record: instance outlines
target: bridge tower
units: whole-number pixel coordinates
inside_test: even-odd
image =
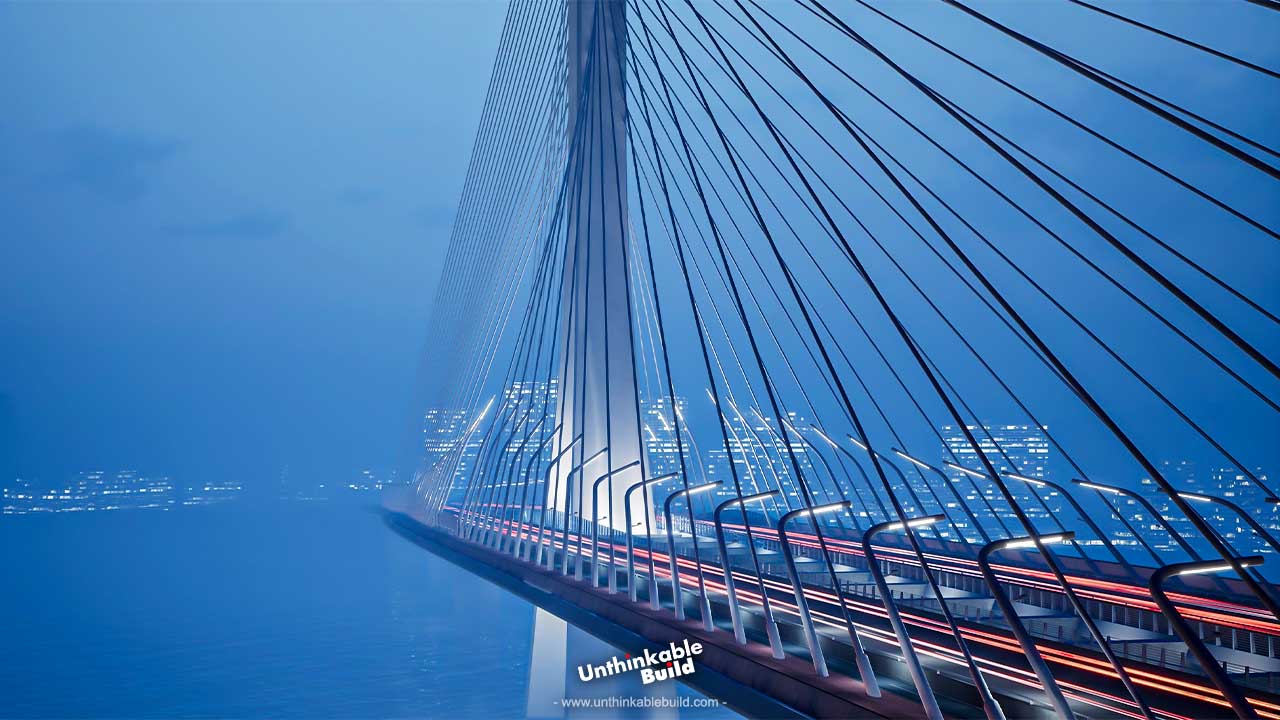
[[[582,441],[573,451],[574,462],[562,462],[557,469],[560,481],[552,484],[552,507],[564,508],[569,471],[607,446],[607,452],[577,473],[573,482],[583,484],[584,493],[572,485],[575,507],[580,495],[584,521],[593,518],[592,483],[598,476],[640,460],[636,385],[628,287],[628,267],[625,57],[626,32],[625,3],[619,0],[566,0],[566,76],[568,164],[569,181],[566,196],[567,242],[562,288],[561,348],[565,348],[559,370],[559,419],[564,428],[560,442],[567,444],[581,433]],[[599,512],[603,524],[618,527],[624,518],[623,490],[642,479],[638,465],[614,475],[601,484],[599,497],[613,500]],[[632,497],[637,518],[643,510],[642,498]]]
[[[591,486],[602,474],[638,462],[641,453],[628,286],[628,267],[625,58],[625,2],[618,0],[565,0],[568,179],[566,194],[567,243],[562,286],[561,355],[557,417],[563,428],[559,441],[564,446],[580,434],[583,440],[571,451],[572,462],[561,462],[549,491],[551,507],[567,510],[578,499],[578,486],[567,486],[570,470],[606,447],[608,451],[575,474],[574,482],[583,484],[581,515],[588,523],[595,514]],[[576,665],[598,663],[620,652],[540,609],[536,621],[528,693],[528,716],[538,718],[562,718],[579,714],[561,704],[564,697],[674,695],[674,687],[642,687],[635,677],[625,676],[585,685],[576,678]],[[624,522],[624,490],[642,479],[639,465],[615,474],[600,484],[601,501],[609,504],[598,511],[604,525],[618,527]],[[634,493],[634,517],[642,517],[644,497]],[[671,709],[652,712],[651,717],[675,717]],[[598,708],[590,717],[602,717]]]

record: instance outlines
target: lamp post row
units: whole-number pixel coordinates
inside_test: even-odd
[[[1242,718],[1257,718],[1252,706],[1170,601],[1163,589],[1164,582],[1174,576],[1210,574],[1226,570],[1242,572],[1263,562],[1259,556],[1233,558],[1227,561],[1204,561],[1143,496],[1126,489],[1085,480],[1072,481],[1081,487],[1133,498],[1164,527],[1194,561],[1162,566],[1150,577],[1149,588],[1158,608],[1235,712]],[[1066,698],[990,563],[990,556],[1003,551],[1035,548],[1045,553],[1045,545],[1074,541],[1075,532],[1065,532],[988,541],[979,551],[977,560],[981,575],[1057,715],[1065,720],[1075,717]],[[486,516],[482,506],[464,514],[461,536],[503,550],[509,533],[511,555],[542,565],[544,549],[549,550],[547,569],[555,569],[556,510],[547,523],[548,502],[544,502],[540,520],[526,531],[523,506],[510,522],[507,508],[500,517]],[[943,514],[875,524],[864,533],[861,548],[927,718],[941,720],[941,712],[874,550],[873,537],[883,532],[928,526],[951,519]],[[850,500],[790,510],[777,522],[778,539],[809,654],[818,676],[830,675],[786,528],[792,520],[807,515],[816,525],[819,516],[851,508]],[[780,496],[779,489],[729,499],[717,505],[712,516],[735,642],[748,643],[722,517],[727,508],[739,507],[746,522],[747,505]],[[667,496],[663,508],[673,612],[679,621],[686,617],[672,509],[674,502],[710,491],[722,483],[715,481],[676,490]],[[599,524],[599,485],[605,480],[642,464],[637,460],[598,475],[590,487],[593,509],[589,562],[585,557],[579,530],[575,577],[582,581],[584,565],[589,563],[593,587],[600,587]],[[635,566],[636,545],[631,504],[632,493],[678,477],[677,472],[633,482],[624,492],[627,589],[631,601],[638,601],[639,584]],[[1051,481],[1004,472],[1005,477],[1037,487],[1047,487],[1060,493],[1130,573],[1138,574],[1067,490]],[[785,651],[762,572],[757,570],[765,632],[773,657],[785,658]],[[1240,516],[1269,546],[1280,553],[1280,542],[1239,506],[1221,498],[1190,492],[1179,492],[1184,499],[1221,505]],[[850,627],[855,660],[869,696],[878,697],[881,690],[856,630]],[[569,575],[571,508],[565,506],[561,573]],[[659,586],[650,545],[648,591],[651,608],[661,609]],[[716,629],[705,584],[697,598],[704,630]],[[551,460],[543,485],[552,488],[552,476],[566,454],[583,438],[578,435]],[[604,448],[574,465],[564,476],[566,485],[608,451]],[[608,592],[618,592],[612,529],[608,541]],[[894,448],[895,455],[943,477],[942,471]],[[946,467],[976,476],[981,474],[947,461]],[[524,484],[528,486],[532,460],[524,466]],[[533,455],[539,458],[551,440],[542,443]],[[698,542],[696,526],[689,532],[690,542]],[[649,502],[645,502],[645,524],[649,518]],[[526,535],[529,540],[527,558],[524,551]],[[528,437],[515,455],[523,453]]]

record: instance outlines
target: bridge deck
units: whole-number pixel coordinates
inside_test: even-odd
[[[888,693],[879,698],[868,697],[861,682],[838,674],[825,678],[817,676],[808,660],[792,656],[778,661],[761,644],[737,645],[729,632],[706,632],[696,620],[676,621],[669,612],[654,612],[644,603],[631,603],[624,594],[612,594],[567,577],[454,538],[403,513],[388,510],[383,512],[387,523],[400,534],[423,547],[518,594],[604,640],[637,649],[650,644],[653,650],[686,638],[703,643],[704,651],[698,660],[699,671],[686,679],[688,684],[722,700],[729,707],[750,717],[885,718],[915,718],[923,715],[920,705],[905,698]]]

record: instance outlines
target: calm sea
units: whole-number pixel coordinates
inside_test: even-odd
[[[296,503],[267,508],[224,507],[0,517],[0,557],[5,573],[0,600],[0,717],[115,718],[264,717],[333,718],[377,717],[512,718],[523,716],[534,607],[397,537],[368,508],[320,503]]]

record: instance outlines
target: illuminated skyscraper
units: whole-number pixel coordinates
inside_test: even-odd
[[[1053,479],[1050,467],[1051,445],[1043,427],[1022,424],[966,425],[978,442],[978,449],[972,448],[959,426],[943,425],[940,429],[944,444],[943,458],[984,474],[985,470],[979,452],[1001,473],[1013,473],[1032,478]],[[1018,528],[1015,515],[994,483],[989,480],[972,478],[954,470],[948,470],[948,475],[976,517],[990,533],[1002,534],[1001,520],[1010,528]],[[1009,489],[1023,511],[1038,528],[1048,529],[1054,526],[1052,516],[1062,511],[1065,502],[1055,492],[1047,491],[1037,494],[1032,485],[1010,481]]]

